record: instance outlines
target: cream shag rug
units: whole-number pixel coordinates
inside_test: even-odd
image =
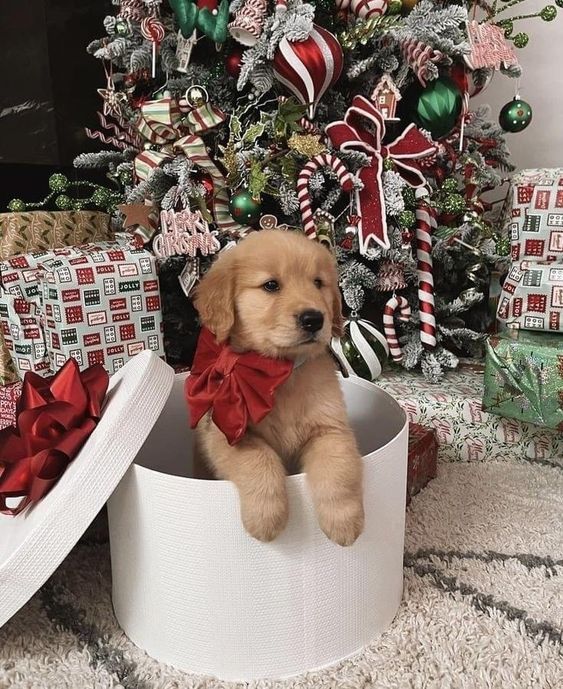
[[[402,606],[390,629],[355,657],[336,666],[289,681],[242,684],[223,683],[211,678],[190,676],[160,664],[135,647],[118,628],[111,607],[108,544],[92,542],[79,545],[48,583],[0,632],[0,689],[227,689],[389,689],[560,689],[563,685],[563,461],[536,462],[441,463],[438,477],[412,502],[408,512],[405,563],[405,591]]]

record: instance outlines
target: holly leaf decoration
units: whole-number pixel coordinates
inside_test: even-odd
[[[268,175],[262,167],[260,162],[256,161],[251,164],[249,179],[249,191],[253,199],[259,199],[266,187],[268,180]]]
[[[247,143],[256,141],[259,137],[263,135],[265,130],[265,126],[261,123],[255,123],[248,128],[244,134],[242,140],[243,142]]]
[[[293,131],[301,131],[302,127],[299,124],[299,120],[306,115],[307,106],[300,104],[295,98],[289,98],[279,105],[278,112],[275,119],[274,126],[276,136],[280,139],[286,139]]]
[[[232,138],[233,136],[236,140],[240,140],[242,128],[241,122],[239,118],[235,115],[231,115],[230,120],[229,127]]]

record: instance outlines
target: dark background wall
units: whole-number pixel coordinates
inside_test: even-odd
[[[112,11],[111,0],[0,0],[0,211],[5,210],[5,205],[14,195],[28,200],[40,199],[47,191],[47,177],[54,171],[62,170],[72,175],[72,160],[80,152],[97,150],[97,145],[86,137],[83,127],[96,125],[96,111],[102,104],[95,89],[104,87],[105,78],[101,62],[85,52],[85,48],[90,41],[103,35],[103,17]]]

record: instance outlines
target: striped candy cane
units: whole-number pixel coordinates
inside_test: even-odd
[[[374,16],[384,15],[387,10],[388,4],[388,0],[337,0],[336,5],[335,4],[337,10],[347,10],[356,17],[368,19]]]
[[[300,207],[303,229],[306,235],[312,239],[316,238],[316,230],[313,213],[311,197],[309,191],[309,183],[310,179],[315,172],[324,167],[330,167],[337,175],[339,184],[343,190],[348,192],[352,190],[353,186],[353,180],[351,175],[338,157],[332,154],[324,153],[316,156],[307,163],[299,175],[297,182],[297,193]]]
[[[403,358],[403,353],[398,340],[395,327],[394,319],[396,311],[399,311],[398,319],[405,322],[410,319],[411,314],[411,310],[406,298],[401,296],[393,296],[385,303],[383,318],[384,332],[389,348],[390,355],[395,362],[400,362]]]
[[[416,75],[422,86],[426,86],[428,74],[428,62],[436,64],[444,59],[444,54],[424,43],[415,39],[407,39],[401,42],[401,48],[404,58]]]
[[[422,344],[425,349],[434,349],[436,345],[436,328],[433,271],[431,233],[437,226],[435,215],[433,210],[426,201],[428,193],[426,189],[419,189],[416,193],[418,201],[416,211],[416,245],[420,328],[420,335]]]

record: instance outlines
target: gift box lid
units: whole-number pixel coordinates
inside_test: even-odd
[[[169,396],[174,380],[174,370],[151,351],[146,350],[135,357],[112,377],[100,421],[82,449],[55,486],[42,500],[16,517],[0,515],[0,627],[5,624],[37,591],[54,572],[75,545],[111,495],[134,460],[157,420]]]

